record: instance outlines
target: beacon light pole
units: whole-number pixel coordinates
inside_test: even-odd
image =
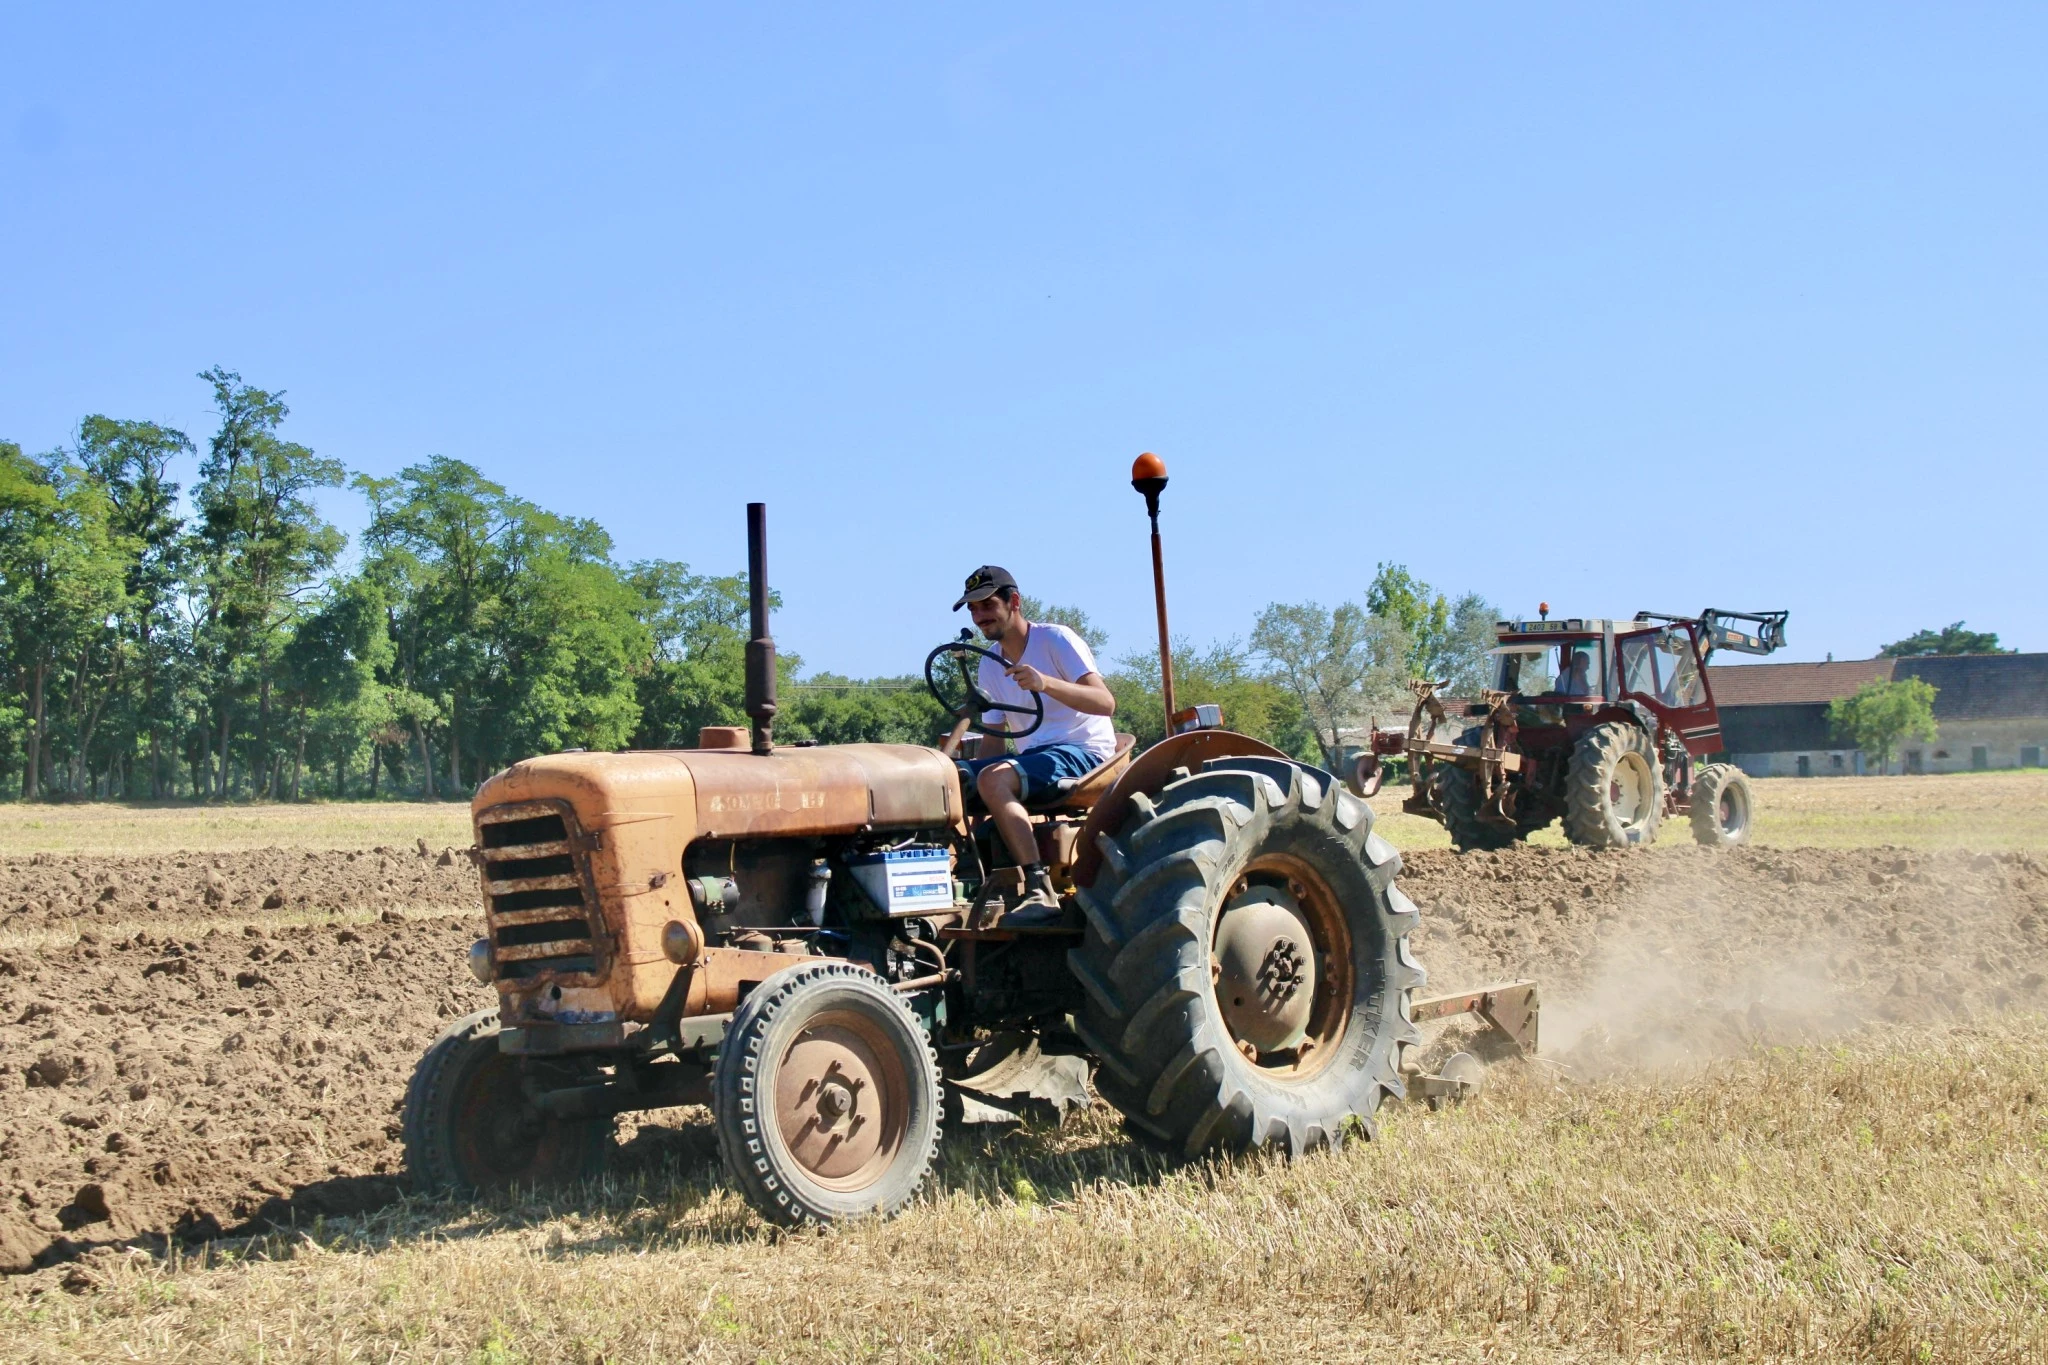
[[[1151,549],[1158,627],[1165,728],[1169,737],[1173,732],[1175,705],[1163,564],[1162,544],[1159,528],[1159,498],[1168,481],[1165,462],[1155,454],[1147,452],[1140,455],[1133,463],[1131,481],[1133,488],[1144,496],[1151,527]]]

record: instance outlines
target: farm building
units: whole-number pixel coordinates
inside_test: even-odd
[[[1801,663],[1722,664],[1709,667],[1709,681],[1721,713],[1723,736],[1730,759],[1754,776],[1830,776],[1871,772],[1862,753],[1833,737],[1826,718],[1830,701],[1852,694],[1869,681],[1919,677],[1937,689],[1934,709],[1939,736],[1931,742],[1907,741],[1893,760],[1901,771],[1926,773],[2041,766],[2048,747],[2048,654],[1938,656]]]

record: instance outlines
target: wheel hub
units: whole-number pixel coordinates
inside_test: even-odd
[[[904,1088],[890,1067],[898,1061],[886,1041],[853,1017],[819,1017],[788,1046],[777,1069],[775,1088],[775,1121],[788,1152],[812,1177],[829,1186],[856,1188],[865,1184],[892,1159],[902,1139],[903,1115],[890,1112],[889,1097]]]
[[[1227,908],[1218,926],[1214,948],[1215,990],[1220,1011],[1234,1039],[1260,1053],[1280,1051],[1300,1044],[1309,1022],[1315,993],[1315,962],[1309,930],[1298,912],[1271,888],[1256,888],[1245,899]]]
[[[1648,763],[1637,753],[1624,753],[1616,763],[1609,785],[1610,807],[1624,827],[1633,826],[1648,814],[1650,786]]]

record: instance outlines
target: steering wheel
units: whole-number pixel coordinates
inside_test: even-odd
[[[997,702],[983,693],[976,684],[980,659],[991,659],[1004,669],[1011,665],[997,652],[971,643],[971,637],[964,629],[960,638],[938,646],[928,654],[924,668],[925,681],[930,692],[950,715],[968,720],[968,730],[981,735],[1002,734],[1012,738],[1020,738],[1035,733],[1045,718],[1043,695],[1037,692],[1027,693],[1033,705],[1023,706]],[[1032,716],[1030,724],[1021,730],[1013,728],[995,730],[983,723],[979,716],[988,710]],[[962,690],[958,698],[949,696],[939,680],[944,667],[942,659],[951,664]]]

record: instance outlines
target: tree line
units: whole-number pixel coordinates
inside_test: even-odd
[[[464,796],[493,771],[534,752],[691,746],[701,726],[743,724],[746,576],[697,573],[678,560],[616,561],[610,536],[594,521],[547,512],[461,461],[435,455],[388,478],[358,473],[287,438],[285,397],[219,367],[204,372],[218,422],[202,449],[182,431],[154,422],[87,416],[68,445],[38,456],[0,441],[0,784],[24,798],[282,799]],[[1176,701],[1221,703],[1230,724],[1297,755],[1330,757],[1375,704],[1397,705],[1406,676],[1476,677],[1491,641],[1492,610],[1474,595],[1448,599],[1394,565],[1382,565],[1362,603],[1269,605],[1245,640],[1175,645]],[[803,670],[800,656],[783,652],[779,738],[930,743],[948,720],[915,675],[867,680]],[[1118,656],[1104,666],[1120,704],[1118,723],[1148,743],[1164,734],[1155,652]],[[341,566],[347,538],[319,512],[317,493],[345,486],[366,499],[368,517],[353,564]],[[1103,637],[1080,611],[1033,603],[1034,618],[1065,621],[1103,648]],[[171,480],[173,462],[198,456],[189,491]]]

